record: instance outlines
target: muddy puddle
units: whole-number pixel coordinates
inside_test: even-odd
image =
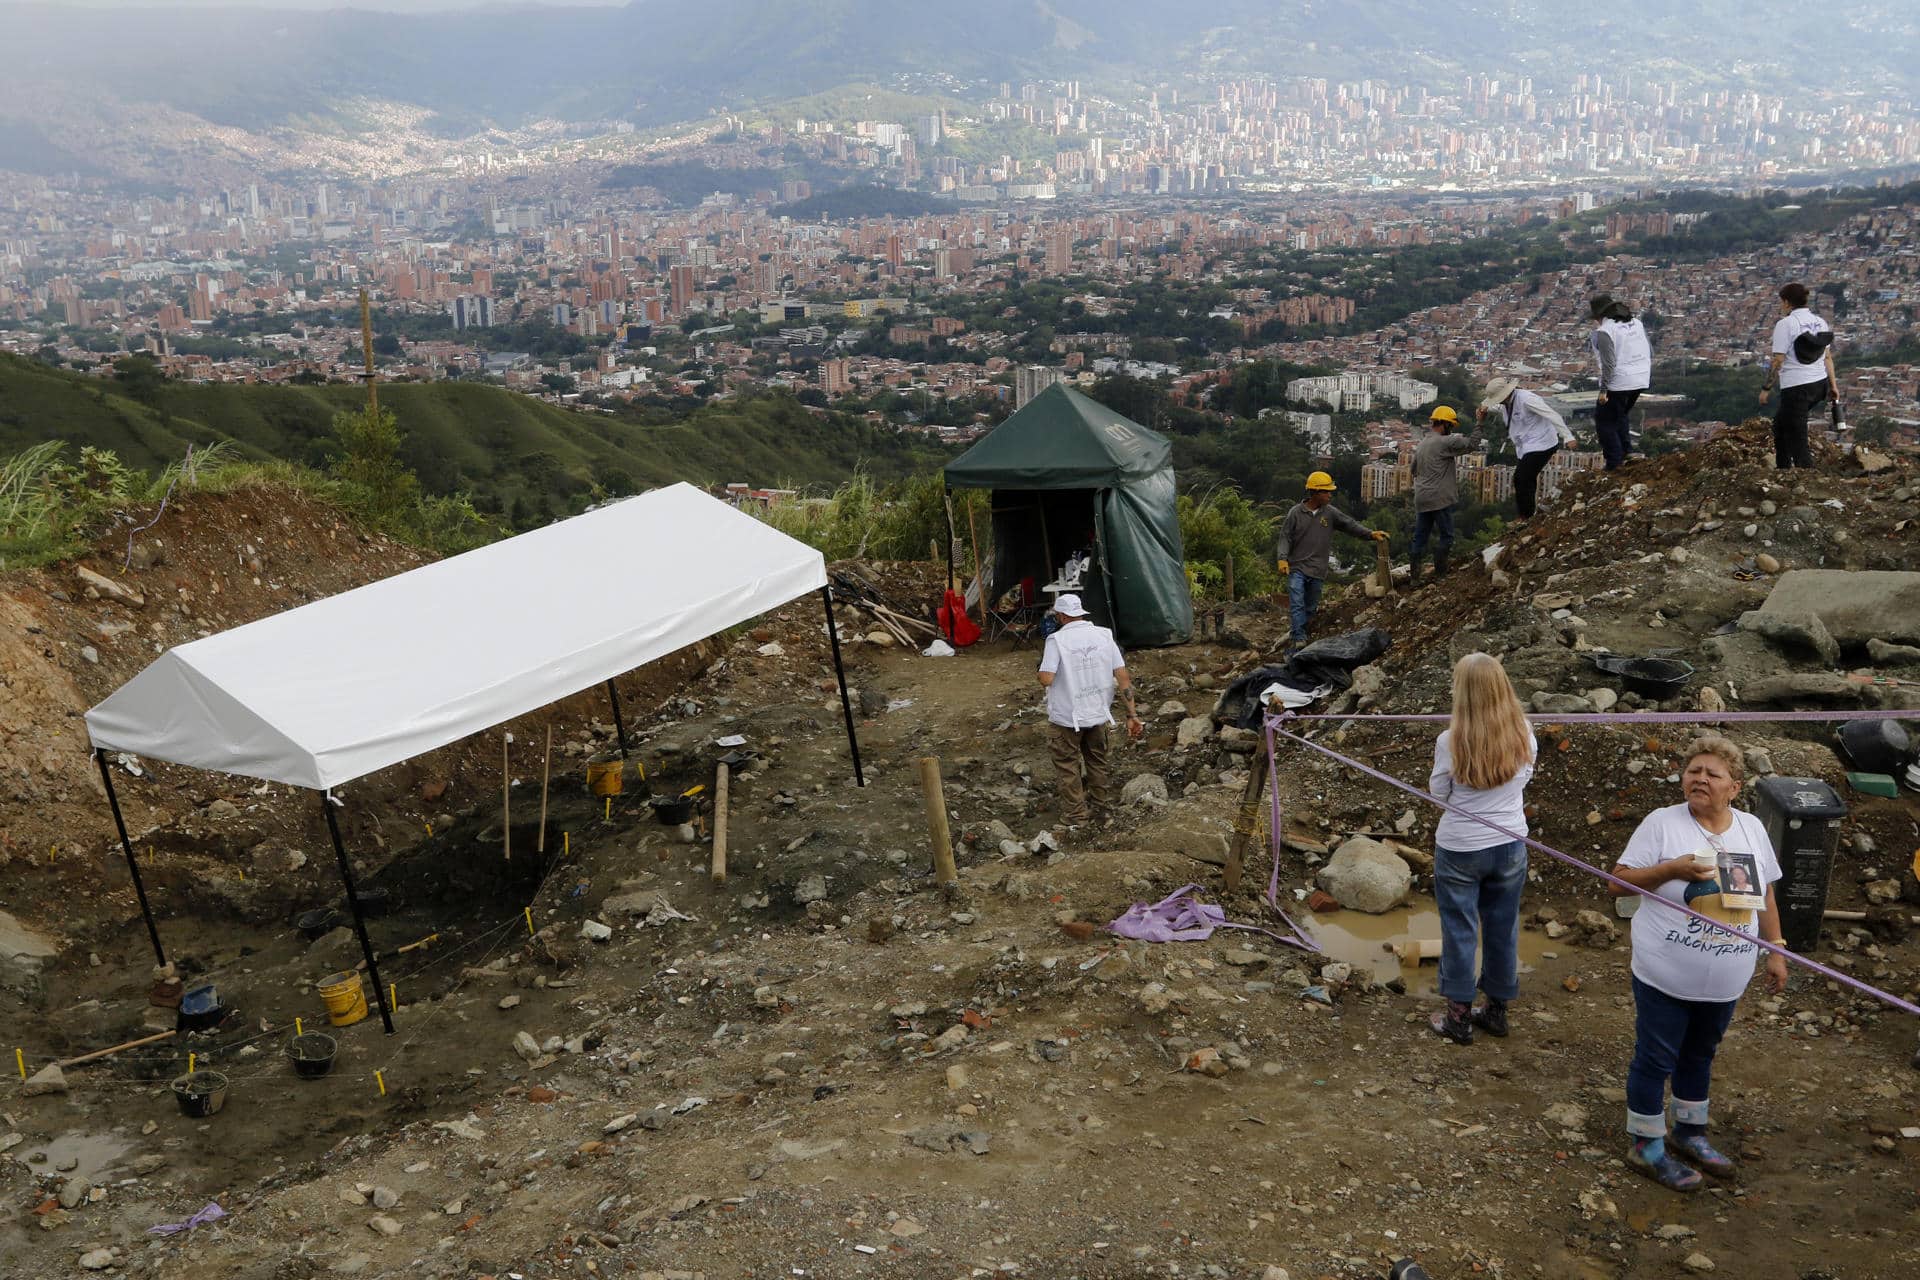
[[[1401,977],[1411,992],[1430,993],[1436,991],[1441,923],[1437,910],[1431,907],[1405,908],[1379,915],[1350,911],[1306,915],[1300,923],[1322,948],[1327,961],[1343,961],[1372,974],[1379,982]],[[1529,972],[1549,943],[1543,934],[1523,930],[1519,938],[1521,973]]]
[[[110,1133],[75,1133],[61,1135],[45,1143],[16,1150],[13,1154],[27,1163],[37,1174],[71,1173],[94,1181],[103,1173],[114,1168],[135,1147],[135,1139]]]

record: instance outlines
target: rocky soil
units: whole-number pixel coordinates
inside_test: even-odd
[[[1287,847],[1279,869],[1282,902],[1326,946],[1311,955],[1269,935],[1226,929],[1211,940],[1156,945],[1121,941],[1099,927],[1192,881],[1234,921],[1274,927],[1263,855],[1224,893],[1221,869],[1253,743],[1211,721],[1217,691],[1271,655],[1285,623],[1265,601],[1233,610],[1228,631],[1246,644],[1196,644],[1129,655],[1151,717],[1147,739],[1114,750],[1128,798],[1105,824],[1057,826],[1030,648],[982,647],[949,660],[859,638],[848,644],[868,786],[853,787],[818,609],[805,601],[631,686],[629,724],[655,794],[712,784],[719,738],[742,734],[754,755],[731,779],[729,878],[709,876],[711,814],[689,830],[654,822],[632,787],[609,806],[585,793],[582,763],[611,745],[603,703],[570,705],[555,716],[554,788],[544,857],[534,816],[544,717],[514,726],[512,860],[498,814],[500,741],[494,734],[349,790],[349,841],[393,908],[371,924],[398,1034],[374,1019],[340,1030],[334,1073],[297,1081],[279,1054],[295,1017],[323,1024],[315,986],[359,947],[345,930],[309,941],[289,926],[298,911],[338,900],[305,797],[145,766],[122,792],[141,807],[163,937],[236,1013],[220,1030],[127,1051],[0,1104],[0,1273],[158,1276],[1244,1277],[1384,1275],[1388,1262],[1417,1255],[1437,1277],[1639,1277],[1722,1271],[1808,1280],[1899,1275],[1920,1260],[1913,1224],[1920,1118],[1914,1020],[1797,971],[1789,991],[1754,990],[1722,1046],[1714,1109],[1723,1145],[1739,1153],[1740,1180],[1686,1199],[1631,1176],[1621,1160],[1624,1071],[1633,1037],[1624,930],[1583,872],[1542,860],[1529,889],[1526,970],[1513,1037],[1459,1049],[1425,1030],[1433,966],[1400,965],[1380,942],[1436,934],[1420,851],[1431,847],[1432,811],[1305,748],[1282,752]],[[1889,635],[1831,640],[1740,626],[1788,570],[1905,569],[1916,492],[1898,470],[1865,476],[1850,461],[1784,480],[1762,466],[1753,440],[1583,480],[1490,566],[1469,566],[1435,587],[1331,600],[1326,629],[1378,624],[1394,637],[1340,707],[1442,711],[1450,660],[1472,647],[1502,653],[1524,694],[1549,714],[1647,705],[1592,668],[1585,651],[1672,649],[1700,670],[1669,707],[1915,706],[1904,645]],[[10,626],[4,696],[33,717],[8,721],[6,908],[51,954],[8,964],[5,1020],[29,1069],[142,1034],[150,958],[121,865],[109,854],[72,714],[134,672],[154,648],[406,564],[339,526],[346,555],[244,570],[244,543],[295,559],[327,514],[292,512],[276,543],[257,533],[279,503],[189,512],[157,565],[129,573],[141,607],[86,598],[71,567],[0,585],[8,616],[43,628],[23,642]],[[1835,868],[1832,907],[1864,909],[1889,883],[1912,898],[1873,920],[1835,925],[1818,954],[1908,998],[1920,993],[1920,949],[1899,918],[1919,908],[1920,803],[1853,796],[1823,726],[1738,726],[1755,770],[1823,776],[1851,803]],[[1685,726],[1544,725],[1534,828],[1548,844],[1607,865],[1645,811],[1674,799]],[[1330,852],[1358,832],[1405,851],[1412,906],[1382,917],[1306,908]],[[1434,725],[1333,724],[1322,739],[1416,785],[1425,779]],[[960,866],[957,886],[934,884],[918,759],[939,756]],[[224,1111],[200,1121],[181,1116],[165,1084],[195,1062],[233,1081]],[[928,595],[929,571],[884,571],[890,595]],[[148,1235],[216,1201],[227,1216],[173,1235]],[[102,621],[163,624],[153,638],[102,637]]]

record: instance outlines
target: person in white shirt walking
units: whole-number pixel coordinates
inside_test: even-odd
[[[1137,715],[1131,679],[1111,631],[1090,622],[1078,594],[1060,594],[1053,610],[1060,628],[1048,637],[1039,668],[1039,681],[1046,691],[1050,752],[1055,766],[1063,818],[1069,825],[1090,821],[1089,795],[1093,805],[1103,809],[1109,804],[1108,728],[1113,722],[1111,707],[1117,689],[1126,699],[1128,736],[1139,737],[1144,728]]]
[[[1625,464],[1630,448],[1629,418],[1634,405],[1650,384],[1652,359],[1650,343],[1643,324],[1625,304],[1603,294],[1590,299],[1590,317],[1597,322],[1589,340],[1599,368],[1599,391],[1595,408],[1595,428],[1607,471],[1617,470]]]
[[[1764,406],[1776,381],[1781,393],[1773,424],[1777,469],[1813,466],[1807,433],[1811,411],[1837,390],[1831,347],[1834,333],[1826,320],[1809,310],[1810,294],[1805,285],[1794,281],[1779,290],[1781,316],[1772,330],[1770,363],[1766,381],[1759,394],[1759,403]]]
[[[1527,845],[1512,837],[1528,835],[1524,791],[1534,772],[1537,746],[1523,708],[1498,658],[1480,652],[1465,654],[1455,665],[1451,724],[1436,740],[1429,792],[1461,812],[1443,812],[1435,832],[1434,891],[1441,920],[1442,940],[1438,986],[1447,1008],[1430,1019],[1434,1032],[1458,1044],[1471,1044],[1475,1027],[1499,1039],[1508,1035],[1507,1005],[1518,995],[1519,908],[1526,880]],[[1477,983],[1474,970],[1476,943],[1482,960]],[[1474,1008],[1476,988],[1486,996],[1486,1004]]]
[[[1519,521],[1531,520],[1537,510],[1537,488],[1540,475],[1561,445],[1574,443],[1574,438],[1560,414],[1542,397],[1519,387],[1517,380],[1502,378],[1491,383],[1477,412],[1478,419],[1494,414],[1505,426],[1518,458],[1514,473],[1514,495]]]

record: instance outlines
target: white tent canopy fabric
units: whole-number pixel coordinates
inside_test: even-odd
[[[85,715],[94,747],[308,788],[329,789],[579,692],[826,585],[822,554],[689,485],[680,483],[172,649]]]

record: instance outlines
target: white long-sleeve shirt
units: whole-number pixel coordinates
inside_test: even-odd
[[[1496,787],[1479,791],[1454,779],[1449,730],[1443,731],[1436,740],[1429,790],[1434,797],[1518,835],[1530,835],[1524,810],[1524,790],[1534,773],[1538,741],[1530,735],[1531,748],[1528,761],[1508,781]],[[1511,838],[1468,816],[1443,811],[1435,833],[1435,843],[1441,848],[1463,853],[1507,843]]]
[[[1493,409],[1505,424],[1516,451],[1520,456],[1549,449],[1561,443],[1572,443],[1574,438],[1560,414],[1545,400],[1535,393],[1521,389],[1515,391],[1510,399],[1511,413],[1506,403]]]

